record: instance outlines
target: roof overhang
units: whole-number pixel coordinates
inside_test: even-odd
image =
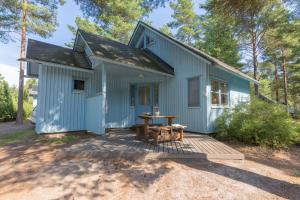
[[[30,59],[26,58],[24,59],[19,59],[17,60],[22,60],[28,62],[34,62],[44,65],[56,67],[61,68],[68,69],[72,70],[85,72],[92,73],[93,73],[94,70],[92,69],[85,69],[73,66],[64,65],[50,62],[43,61],[35,59]]]
[[[133,69],[145,71],[158,74],[167,76],[171,77],[175,76],[174,75],[167,73],[161,72],[156,70],[152,70],[144,67],[133,65],[127,64],[110,59],[99,56],[94,54],[92,50],[89,46],[87,42],[86,42],[84,38],[81,34],[80,31],[77,31],[76,39],[77,38],[79,34],[80,35],[86,46],[91,53],[93,55],[89,56],[90,59],[94,59],[99,61],[102,62],[104,61],[109,63],[116,64],[126,67],[132,68]],[[92,68],[95,68],[95,66],[92,66]]]
[[[152,70],[144,67],[133,65],[127,64],[120,62],[98,56],[95,55],[90,57],[93,58],[101,62],[101,63],[103,62],[112,63],[110,64],[115,64],[126,67],[133,69],[139,70],[147,72],[151,72],[152,73],[166,76],[170,77],[174,77],[174,75],[167,73],[161,72],[156,70]]]

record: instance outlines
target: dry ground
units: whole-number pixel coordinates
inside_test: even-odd
[[[0,199],[78,199],[120,199],[124,200],[141,199],[178,199],[182,200],[187,199],[285,199],[300,199],[300,147],[294,147],[286,151],[276,151],[236,144],[229,144],[245,154],[246,158],[244,162],[225,161],[221,162],[202,160],[158,160],[136,161],[105,159],[98,157],[64,158],[56,155],[77,143],[100,139],[99,137],[85,136],[78,140],[65,143],[50,142],[44,137],[39,137],[21,142],[0,147]]]

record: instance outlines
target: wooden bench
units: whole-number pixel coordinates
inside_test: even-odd
[[[178,125],[172,125],[170,126],[151,126],[147,129],[149,129],[149,137],[154,139],[154,143],[157,144],[160,142],[171,141],[178,140],[182,141],[184,136],[184,132],[183,131],[186,126]]]

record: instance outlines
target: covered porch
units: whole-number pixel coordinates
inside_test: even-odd
[[[87,130],[99,134],[105,134],[105,129],[114,128],[128,128],[134,125],[143,123],[143,120],[138,117],[144,113],[149,113],[153,114],[159,110],[162,114],[169,114],[164,112],[163,105],[164,104],[161,92],[162,83],[168,79],[172,78],[172,75],[153,70],[145,69],[130,67],[118,63],[102,62],[94,68],[98,78],[92,80],[92,84],[95,84],[99,91],[92,95],[87,97],[86,102],[86,122]],[[164,120],[156,120],[152,123],[162,122]]]

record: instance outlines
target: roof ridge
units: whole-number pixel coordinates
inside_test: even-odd
[[[45,42],[38,40],[30,38],[28,38],[28,42],[31,41],[33,41],[45,44],[57,47],[66,49],[74,51],[73,50],[72,48],[71,48],[58,45],[50,43]]]
[[[78,27],[78,31],[81,32],[82,32],[89,35],[97,37],[103,39],[111,41],[119,44],[124,45],[129,47],[129,45],[123,43],[116,40],[112,39],[111,38],[100,35],[93,33],[88,32],[83,30],[84,29],[79,29]]]

